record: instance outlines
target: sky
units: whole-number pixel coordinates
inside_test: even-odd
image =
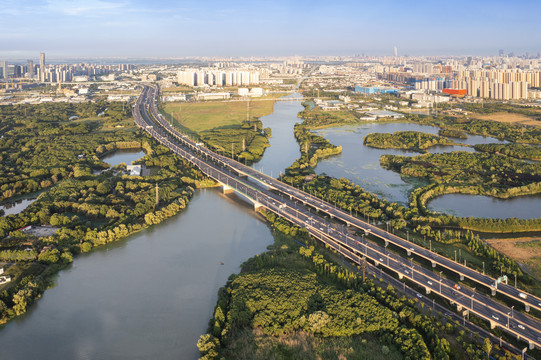
[[[87,57],[177,58],[199,56],[235,57],[240,56],[351,55],[357,54],[376,55],[392,55],[395,45],[400,55],[496,55],[499,49],[517,54],[529,53],[534,54],[541,50],[541,0],[517,0],[513,1],[463,0],[444,1],[438,0],[326,0],[130,0],[0,0],[0,59],[39,58],[39,52],[45,52],[48,59]]]

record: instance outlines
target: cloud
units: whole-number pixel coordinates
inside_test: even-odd
[[[128,4],[125,2],[117,2],[97,0],[76,0],[72,1],[64,0],[48,0],[47,5],[49,10],[71,16],[96,16],[104,13],[109,14],[114,11],[125,8]]]

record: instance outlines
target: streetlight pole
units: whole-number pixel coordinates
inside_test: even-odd
[[[455,260],[456,263],[457,261],[457,255],[456,250],[454,250]]]
[[[442,293],[441,289],[442,279],[442,271],[438,272],[440,273],[440,292],[439,290],[440,294]]]
[[[483,275],[485,275],[485,262],[484,261],[482,262],[483,268]]]

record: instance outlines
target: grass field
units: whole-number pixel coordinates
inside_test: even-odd
[[[521,114],[515,113],[501,112],[496,113],[486,114],[485,115],[477,114],[472,114],[472,117],[482,120],[487,120],[499,122],[510,123],[520,125],[541,126],[541,122],[534,119],[528,116]]]
[[[172,113],[175,120],[183,126],[197,132],[219,128],[229,127],[241,125],[243,121],[247,121],[248,105],[248,101],[211,101],[207,102],[183,103],[176,102],[172,102],[164,104],[163,109],[169,119]],[[274,101],[270,100],[251,100],[249,106],[249,114],[250,118],[259,118],[273,112]]]
[[[490,245],[500,252],[512,258],[521,263],[525,264],[531,274],[541,280],[541,238],[519,238],[517,239],[492,239],[487,241]]]

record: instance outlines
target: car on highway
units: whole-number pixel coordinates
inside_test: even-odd
[[[410,251],[414,251],[414,248],[412,247],[409,248]]]
[[[404,270],[404,271],[405,274],[409,274],[409,271],[408,270]]]
[[[460,285],[456,284],[453,286],[456,290],[460,290],[461,289]]]
[[[518,327],[519,328],[522,330],[525,330],[525,327],[521,324],[519,324]]]
[[[422,295],[418,293],[416,295],[418,298],[422,298]]]
[[[428,281],[426,282],[430,285],[432,285],[434,284],[430,281]]]
[[[384,261],[383,258],[382,259],[380,256],[379,261],[383,262]]]
[[[492,315],[492,318],[498,321],[499,321],[499,317],[495,315]]]
[[[528,298],[527,297],[527,295],[521,292],[519,293],[519,297],[520,297],[524,299]]]

